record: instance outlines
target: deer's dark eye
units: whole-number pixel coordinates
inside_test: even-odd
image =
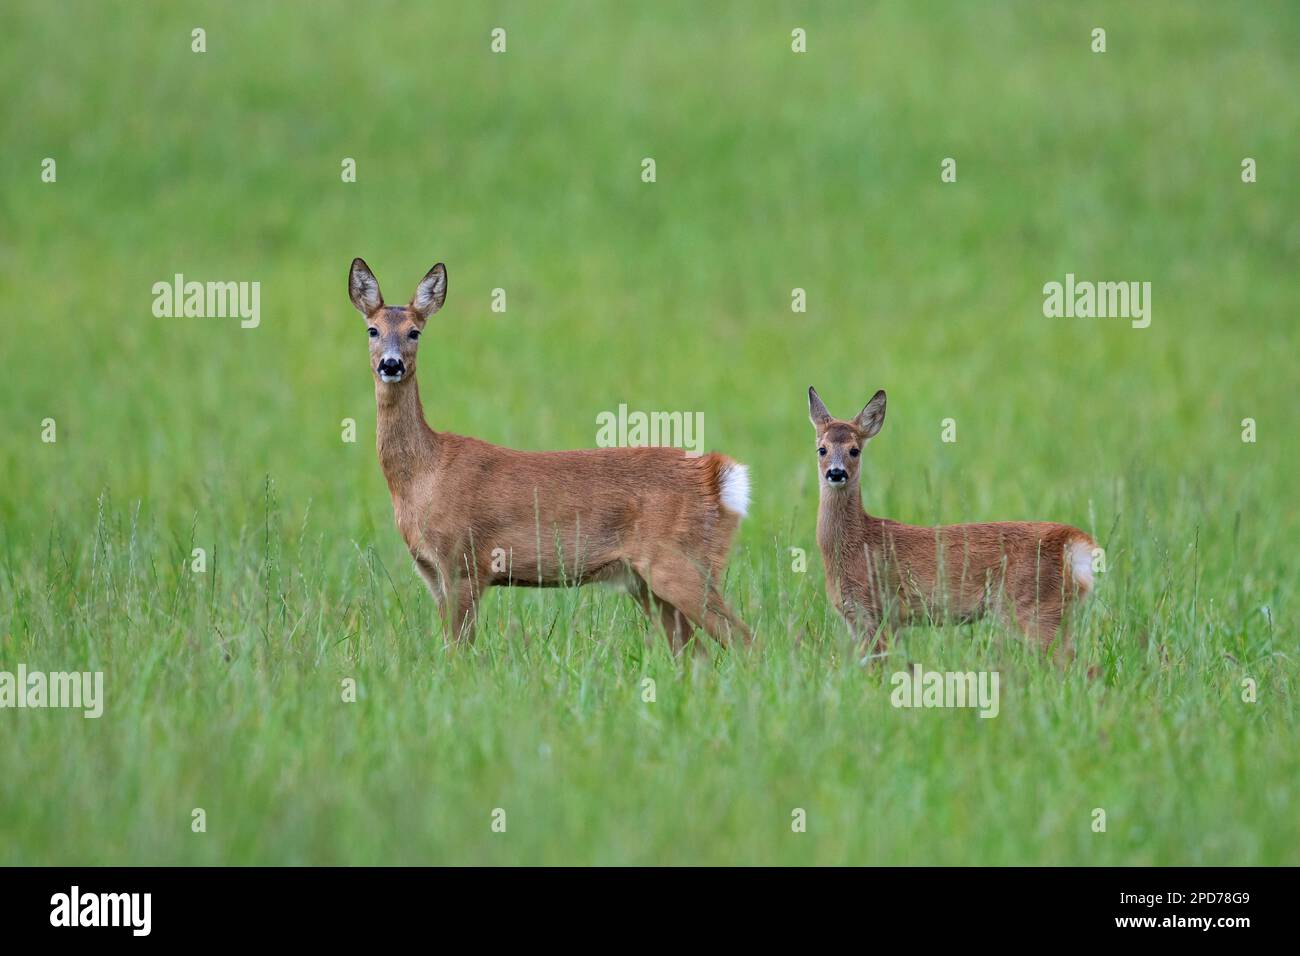
[[[859,448],[852,448],[849,453],[851,457],[855,458],[859,456],[860,452]]]
[[[416,329],[412,329],[409,333],[408,337],[412,340],[417,340],[420,336],[420,331]]]
[[[824,447],[819,447],[818,452],[819,456],[823,456],[824,457],[827,453],[827,449]]]
[[[379,332],[377,328],[371,326],[368,330],[369,338],[375,338],[379,336]]]

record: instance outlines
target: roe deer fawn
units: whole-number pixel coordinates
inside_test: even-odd
[[[884,655],[890,629],[931,619],[967,622],[989,614],[1020,628],[1047,650],[1060,632],[1059,658],[1069,658],[1065,613],[1070,603],[1093,590],[1093,540],[1079,529],[1063,524],[1040,522],[974,523],[922,528],[868,515],[862,508],[859,477],[862,448],[881,430],[886,410],[886,393],[881,389],[851,422],[833,419],[814,388],[809,387],[809,414],[816,431],[820,481],[817,540],[824,561],[827,595],[861,643],[859,653]]]
[[[730,542],[749,503],[748,468],[717,452],[690,458],[680,449],[661,447],[616,448],[553,452],[524,452],[429,428],[425,420],[416,381],[416,346],[429,318],[443,306],[447,289],[446,268],[439,262],[424,276],[408,306],[386,306],[377,281],[365,262],[357,257],[350,266],[350,300],[366,319],[376,394],[378,458],[389,487],[397,526],[439,609],[449,638],[471,641],[481,590],[492,585],[555,587],[602,581],[626,586],[653,623],[657,614],[675,652],[683,648],[697,625],[724,646],[733,635],[750,642],[749,630],[724,602],[719,591]]]

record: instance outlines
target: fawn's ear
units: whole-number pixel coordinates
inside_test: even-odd
[[[447,289],[447,279],[445,267],[441,262],[433,266],[419,284],[409,307],[419,320],[425,321],[440,309],[444,303]]]
[[[349,279],[349,292],[352,303],[366,318],[384,305],[379,285],[375,277],[363,259],[355,258],[352,262]]]
[[[819,429],[833,419],[813,387],[810,386],[808,391],[810,420],[815,427]]]
[[[884,420],[886,409],[886,394],[883,389],[877,391],[873,397],[856,417],[853,423],[863,435],[864,441],[872,438],[879,432]]]

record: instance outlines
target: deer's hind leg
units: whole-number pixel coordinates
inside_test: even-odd
[[[645,581],[639,575],[633,574],[634,581],[629,584],[629,590],[633,597],[651,622],[651,627],[647,637],[647,647],[654,641],[654,623],[657,617],[667,638],[673,653],[679,655],[692,635],[692,626],[684,614],[671,604],[653,595]]]
[[[655,562],[653,566],[642,566],[637,568],[658,601],[674,606],[690,623],[702,628],[721,646],[729,646],[733,637],[739,637],[747,647],[753,639],[748,628],[725,602],[711,581],[686,558],[668,557]]]
[[[1042,600],[1038,601],[1019,601],[1015,604],[1014,617],[1021,630],[1045,653],[1054,652],[1055,663],[1064,666],[1074,659],[1074,652],[1069,638],[1068,623],[1063,612],[1062,601]]]
[[[715,625],[720,624],[730,636],[739,636],[744,647],[748,647],[752,644],[753,638],[749,628],[726,602],[717,588],[710,584],[707,590],[707,602],[705,610],[706,630],[711,619]],[[722,644],[727,643],[712,631],[708,632]]]

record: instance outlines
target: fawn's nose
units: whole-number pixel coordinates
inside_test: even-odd
[[[384,357],[379,363],[377,367],[379,374],[383,377],[400,377],[404,372],[404,364],[400,358]]]
[[[831,484],[842,484],[847,480],[848,476],[847,471],[841,468],[835,467],[827,470],[825,474],[826,480]]]

